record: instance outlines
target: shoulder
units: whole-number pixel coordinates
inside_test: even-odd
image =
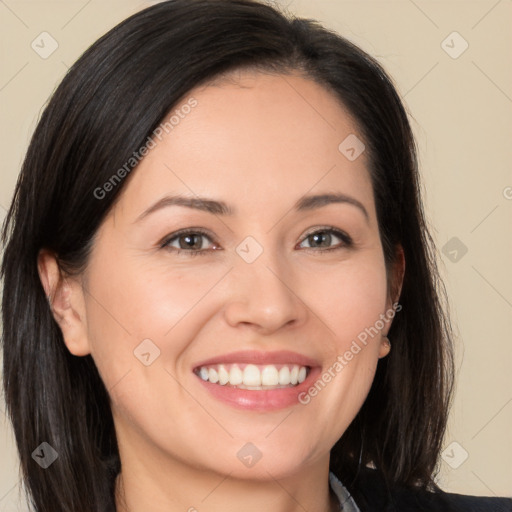
[[[445,497],[446,501],[454,512],[461,512],[465,511],[470,512],[512,512],[512,498],[484,497],[479,497],[457,494],[443,493]]]
[[[376,470],[367,468],[362,470],[354,487],[349,488],[361,512],[476,512],[512,512],[512,498],[482,497],[464,495],[444,492],[441,490],[434,492],[408,487],[402,487],[389,489],[386,485],[381,473]]]

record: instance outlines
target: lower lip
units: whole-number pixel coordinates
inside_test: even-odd
[[[277,410],[292,406],[300,403],[298,398],[301,393],[306,393],[308,389],[316,379],[320,372],[321,368],[312,368],[307,377],[302,383],[292,387],[280,388],[272,390],[251,390],[241,389],[227,385],[214,384],[197,377],[204,387],[217,399],[234,407],[241,409],[259,411],[266,411]]]

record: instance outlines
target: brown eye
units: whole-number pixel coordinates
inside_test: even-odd
[[[326,251],[327,250],[333,250],[351,246],[352,242],[351,238],[346,234],[338,230],[332,229],[321,229],[309,234],[299,246],[306,249],[318,249]],[[310,245],[305,247],[303,245],[306,242]]]
[[[212,241],[211,237],[207,234],[197,230],[188,230],[170,234],[160,245],[161,247],[177,253],[183,253],[188,255],[203,254],[207,254],[218,248]],[[212,246],[208,250],[208,245]]]
[[[332,235],[329,233],[324,231],[322,232],[318,232],[308,236],[307,239],[311,247],[328,247],[331,245]]]
[[[179,245],[181,249],[189,249],[198,250],[202,248],[202,240],[204,237],[204,235],[194,234],[187,234],[185,235],[181,235],[176,239],[179,241]]]

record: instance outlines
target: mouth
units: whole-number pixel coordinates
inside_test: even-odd
[[[212,396],[218,400],[233,407],[258,411],[267,411],[285,408],[299,403],[299,395],[305,392],[322,370],[320,364],[312,359],[290,351],[266,352],[245,351],[225,355],[199,363],[193,368],[193,372],[204,389]]]

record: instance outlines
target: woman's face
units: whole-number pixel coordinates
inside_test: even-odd
[[[173,112],[180,114],[161,139],[155,137],[148,154],[130,176],[118,202],[99,229],[84,280],[82,321],[83,335],[67,345],[78,353],[90,352],[109,391],[121,456],[155,461],[246,478],[277,478],[328,459],[329,451],[355,417],[369,391],[379,358],[388,353],[382,338],[389,330],[392,302],[387,293],[387,278],[367,160],[359,130],[345,109],[321,86],[298,76],[275,76],[246,72],[231,80],[193,90]]]

